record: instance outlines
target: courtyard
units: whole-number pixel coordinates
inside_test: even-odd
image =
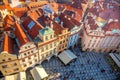
[[[62,75],[58,78],[61,80],[117,80],[117,78],[120,74],[120,72],[116,72],[112,71],[112,70],[110,66],[107,62],[106,60],[107,60],[105,56],[106,53],[102,53],[88,52],[81,52],[79,48],[77,47],[75,47],[75,48],[71,50],[76,56],[77,54],[77,59],[66,66],[62,63],[61,62],[57,57],[52,57],[48,63],[48,61],[44,61],[42,64],[42,65],[45,69],[47,73],[51,75],[56,73],[60,73]],[[57,79],[52,79],[55,80]]]

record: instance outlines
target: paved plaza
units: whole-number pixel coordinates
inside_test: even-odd
[[[61,62],[58,58],[54,57],[51,58],[49,62],[45,61],[42,64],[43,68],[44,67],[48,74],[60,73],[61,74],[60,79],[61,80],[116,80],[116,79],[120,74],[120,72],[113,72],[109,64],[107,63],[106,58],[104,53],[87,52],[81,52],[79,48],[77,47],[72,50],[73,51],[75,55],[77,55],[78,58],[74,61],[70,63],[70,64],[66,66],[62,63]]]

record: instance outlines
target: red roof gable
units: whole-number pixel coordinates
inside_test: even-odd
[[[13,54],[13,40],[6,34],[4,38],[3,43],[2,51],[6,51],[11,54]]]
[[[18,40],[19,40],[20,46],[21,46],[27,43],[27,42],[31,42],[30,41],[24,32],[21,27],[18,23],[15,23],[14,28],[15,26],[15,34]]]

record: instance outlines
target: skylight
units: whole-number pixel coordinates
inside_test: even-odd
[[[44,5],[43,7],[43,11],[46,13],[54,13],[54,12],[50,5]]]
[[[32,20],[28,25],[28,28],[31,29],[35,24]]]

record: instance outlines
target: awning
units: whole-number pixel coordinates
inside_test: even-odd
[[[76,57],[78,56],[74,55],[75,54],[70,51],[70,50],[66,50],[64,51],[58,55],[58,58],[66,65],[74,59],[78,58]]]
[[[19,72],[18,76],[18,80],[26,80],[26,73],[24,72]]]
[[[48,75],[42,66],[39,66],[35,67],[31,70],[30,71],[34,79],[35,80],[40,80],[46,78]]]
[[[115,62],[118,66],[119,68],[120,66],[120,54],[109,53],[111,54],[109,54],[111,57]]]
[[[5,76],[5,80],[15,80],[14,75],[8,75],[10,76]]]

